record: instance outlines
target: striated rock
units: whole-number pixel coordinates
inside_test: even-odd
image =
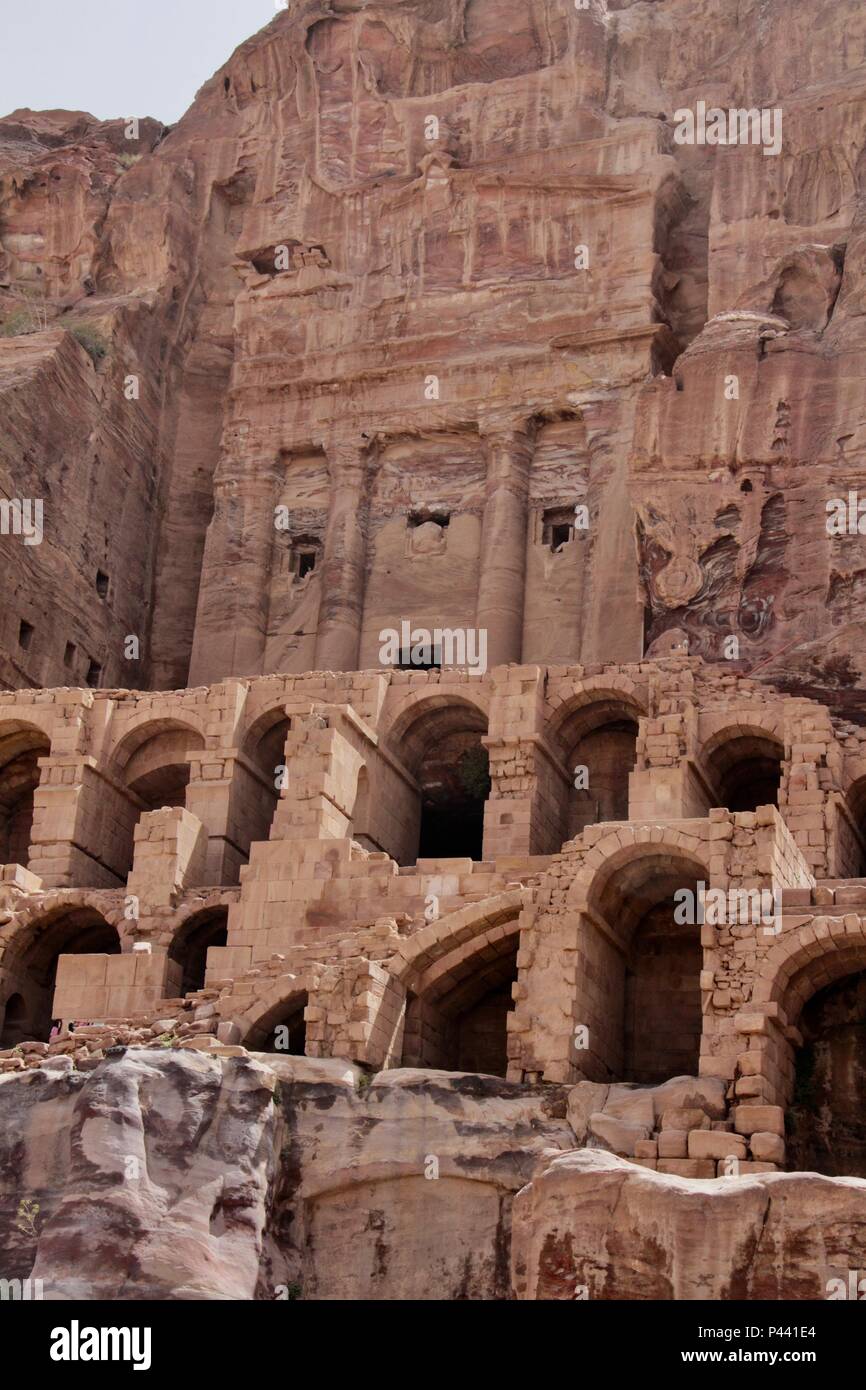
[[[82,1076],[68,1058],[54,1058],[19,1081],[16,1075],[0,1077],[0,1245],[7,1276],[42,1278],[45,1299],[251,1298],[256,1287],[267,1211],[268,1183],[274,1172],[276,1119],[273,1103],[274,1073],[253,1060],[215,1062],[189,1052],[161,1054],[129,1049],[121,1059],[107,1060]]]
[[[400,1070],[367,1079],[347,1062],[246,1054],[225,1058],[130,1048],[82,1075],[68,1058],[52,1058],[36,1071],[0,1077],[0,1253],[5,1277],[42,1278],[47,1299],[275,1299],[297,1286],[306,1298],[507,1298],[511,1199],[544,1153],[573,1145],[560,1088],[525,1087],[485,1076]]]
[[[675,1177],[676,1159],[660,1174],[594,1149],[574,1149],[561,1088],[520,1086],[480,1075],[401,1069],[369,1077],[347,1062],[244,1053],[222,1058],[129,1049],[80,1073],[69,1058],[52,1058],[37,1070],[0,1077],[0,1249],[5,1277],[42,1279],[46,1299],[445,1299],[562,1298],[641,1299],[820,1298],[830,1279],[866,1260],[863,1227],[866,1181],[805,1174],[760,1174],[706,1181]],[[736,1137],[700,1131],[705,1139],[730,1144]]]

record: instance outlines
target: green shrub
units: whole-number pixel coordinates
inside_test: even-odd
[[[96,366],[109,352],[109,344],[104,334],[92,324],[81,324],[70,327],[70,332],[88,353]]]
[[[0,327],[0,337],[7,338],[29,334],[39,331],[38,326],[33,320],[31,313],[26,309],[18,309],[8,316]]]

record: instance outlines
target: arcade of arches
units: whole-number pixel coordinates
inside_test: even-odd
[[[138,698],[64,695],[57,709],[76,708],[77,729],[58,741],[67,714],[0,694],[0,832],[4,867],[0,948],[0,1039],[4,1048],[49,1036],[56,980],[70,1020],[112,1018],[106,1003],[146,1018],[154,1000],[201,1031],[236,1028],[251,1048],[349,1058],[365,1066],[423,1066],[569,1084],[579,1077],[649,1086],[705,1068],[759,1094],[737,1070],[741,1052],[759,1069],[758,1049],[734,1035],[774,945],[749,928],[715,937],[675,913],[674,894],[713,882],[751,887],[773,881],[791,895],[796,931],[837,891],[850,904],[866,840],[866,738],[809,700],[786,697],[681,658],[613,669],[508,668],[472,679],[439,671],[322,674]],[[790,1106],[795,1161],[828,1169],[840,1134],[839,1171],[859,1171],[866,1137],[860,1130],[864,962],[852,955],[844,975],[817,978],[790,1012],[790,1095],[776,1077],[758,1077],[778,1106]],[[125,890],[141,915],[122,942],[135,961],[116,961]],[[428,931],[443,954],[411,977],[397,971],[414,949],[428,961]],[[574,1026],[587,1022],[592,1058],[576,1057]],[[101,969],[87,955],[107,961],[103,994],[90,985]],[[270,992],[272,975],[289,982],[278,1003]]]

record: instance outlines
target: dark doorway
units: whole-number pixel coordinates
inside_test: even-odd
[[[27,1011],[24,999],[20,994],[14,994],[6,1001],[2,1031],[0,1035],[0,1048],[9,1049],[28,1039],[27,1018]]]
[[[207,965],[207,953],[211,947],[225,946],[227,942],[227,921],[228,913],[226,908],[217,908],[200,914],[187,922],[178,934],[169,951],[170,957],[182,966],[181,994],[184,998],[188,994],[204,988]]]
[[[777,805],[782,772],[783,747],[767,736],[744,735],[732,738],[719,746],[711,756],[709,764],[713,781],[717,787],[718,805],[734,812],[753,812],[761,805]]]
[[[422,796],[422,807],[418,858],[435,859],[465,857],[478,861],[482,860],[484,806],[490,790],[489,759],[477,732],[451,733],[425,753],[418,775]]]
[[[259,1050],[269,1053],[287,1055],[304,1056],[306,1048],[306,1031],[304,1015],[308,997],[304,996],[301,1002],[296,1004],[283,1016],[269,1028],[266,1038]]]
[[[804,1007],[798,1026],[804,1040],[796,1055],[794,1096],[788,1111],[787,1167],[791,1170],[818,1172],[830,1176],[850,1176],[866,1178],[866,971],[843,978],[815,994]]]

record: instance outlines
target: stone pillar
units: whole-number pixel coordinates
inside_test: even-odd
[[[198,817],[181,807],[160,808],[143,814],[136,825],[134,861],[127,883],[128,894],[142,897],[149,906],[173,906],[178,895],[188,888],[202,884],[207,862],[207,834]]]
[[[315,651],[315,669],[338,671],[357,669],[364,604],[366,544],[366,465],[365,451],[362,445],[337,443],[326,446],[330,481],[330,497],[321,573],[321,597]]]
[[[270,597],[270,579],[275,531],[276,464],[269,461],[256,463],[240,473],[235,467],[222,469],[215,483],[215,510],[206,538],[189,680],[190,685],[210,684],[231,675],[245,676],[262,674]]]
[[[245,846],[241,846],[235,822],[233,801],[239,781],[245,770],[237,748],[198,750],[190,758],[190,779],[186,789],[185,806],[205,827],[208,837],[206,865],[202,882],[213,885],[236,884],[240,867],[246,861]]]
[[[93,756],[69,756],[40,759],[40,783],[35,792],[29,866],[49,888],[73,887],[116,888],[123,884],[125,872],[118,860],[118,840],[125,841],[125,804],[128,798],[102,776]]]
[[[521,660],[525,584],[529,475],[533,446],[532,434],[528,427],[512,427],[487,433],[488,463],[476,616],[477,628],[487,630],[488,668]]]

